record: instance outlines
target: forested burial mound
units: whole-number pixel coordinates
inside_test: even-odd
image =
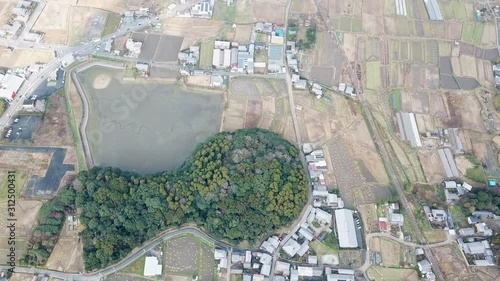
[[[77,206],[82,208],[81,223],[86,227],[81,234],[84,245],[84,260],[87,271],[102,268],[121,260],[135,248],[170,227],[178,227],[186,223],[194,222],[216,239],[222,239],[235,243],[245,240],[253,241],[292,222],[300,213],[307,200],[308,193],[307,176],[300,162],[298,149],[278,135],[266,130],[258,129],[242,130],[232,132],[224,132],[216,134],[198,146],[182,167],[177,171],[144,176],[114,168],[94,168],[79,174],[82,185],[76,200]]]

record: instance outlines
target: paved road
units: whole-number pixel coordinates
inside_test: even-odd
[[[375,144],[388,171],[388,175],[395,187],[403,206],[407,211],[410,222],[415,230],[417,238],[421,244],[425,244],[425,240],[420,229],[417,224],[415,217],[412,211],[409,207],[408,203],[402,188],[402,185],[394,169],[397,164],[391,161],[388,153],[375,125],[370,108],[363,95],[361,84],[354,70],[352,65],[347,58],[345,51],[337,36],[337,31],[333,28],[325,11],[320,4],[320,0],[314,0],[316,6],[320,14],[327,26],[329,34],[341,51],[342,57],[344,64],[347,68],[348,73],[353,84],[361,104],[366,113],[369,127],[371,127]],[[439,280],[444,280],[443,275],[436,262],[433,254],[427,247],[425,251],[427,258],[431,262],[433,270]]]
[[[16,267],[13,271],[17,273],[38,274],[58,278],[65,280],[78,281],[98,281],[105,277],[123,269],[157,246],[166,241],[181,235],[188,234],[194,235],[211,243],[212,243],[221,248],[230,249],[230,245],[220,242],[212,238],[198,229],[193,227],[185,227],[178,229],[168,231],[159,237],[147,243],[137,251],[129,255],[118,263],[105,269],[88,274],[80,274],[66,273],[50,270],[34,268]],[[8,269],[11,267],[5,266],[0,266],[1,271]]]
[[[25,42],[20,38],[18,40],[0,39],[0,45],[9,46],[16,48],[32,48],[38,50],[48,50],[53,49],[61,54],[61,56],[71,56],[72,54],[76,54],[84,56],[87,55],[92,54],[99,44],[103,41],[122,36],[128,33],[143,29],[148,25],[153,25],[162,20],[175,15],[179,11],[183,11],[195,4],[203,0],[195,0],[177,6],[165,14],[160,15],[156,17],[147,18],[136,22],[137,26],[130,28],[120,29],[98,41],[92,42],[88,42],[82,45],[73,47],[62,47],[58,45],[37,44]],[[46,79],[47,75],[61,66],[61,59],[55,59],[46,66],[43,70],[38,73],[34,74],[26,81],[18,92],[18,95],[0,119],[0,130],[1,130],[10,124],[10,118],[21,109],[23,102],[27,95],[35,89]]]
[[[302,211],[299,217],[292,226],[290,232],[286,235],[273,255],[273,260],[271,268],[270,280],[274,280],[275,266],[278,259],[282,246],[291,238],[293,234],[299,230],[301,224],[306,220],[308,215],[312,208],[312,202],[311,183],[308,176],[308,199],[306,205]],[[285,76],[287,87],[287,91],[294,129],[297,144],[299,148],[301,161],[304,168],[307,172],[307,163],[305,162],[305,158],[302,151],[302,140],[298,124],[296,113],[296,109],[294,101],[293,91],[291,77],[290,73],[286,73]],[[284,28],[286,34],[288,25],[288,15],[292,0],[289,0],[286,7],[285,16],[285,26]],[[288,62],[286,58],[286,51],[284,54],[284,59],[287,71],[289,72]],[[284,45],[286,46],[286,35]]]

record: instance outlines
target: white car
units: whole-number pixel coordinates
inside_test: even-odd
[[[37,96],[38,95],[33,95],[29,98],[32,100],[36,100]]]

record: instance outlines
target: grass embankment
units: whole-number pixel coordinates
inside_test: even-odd
[[[77,154],[78,164],[79,170],[85,170],[89,167],[86,166],[85,155],[83,151],[83,147],[79,130],[79,125],[76,121],[73,106],[70,101],[71,97],[69,88],[70,86],[77,87],[72,84],[71,76],[71,72],[79,65],[76,63],[70,66],[66,72],[64,89],[65,97],[66,109],[75,144]]]
[[[135,274],[133,275],[143,276],[144,274],[144,269],[146,257],[145,255],[144,255],[121,271],[125,272],[123,273]]]

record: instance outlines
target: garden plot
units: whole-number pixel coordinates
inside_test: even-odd
[[[440,182],[445,176],[445,172],[441,163],[438,152],[435,150],[419,150],[418,154],[425,176],[427,180],[427,183],[432,184],[436,184]]]
[[[364,205],[360,205],[356,208],[359,210],[363,223],[364,229],[366,233],[370,233],[379,232],[379,225],[377,211],[376,207],[377,208],[376,204],[362,204]]]
[[[213,250],[214,246],[205,241],[190,235],[185,236],[169,240],[166,244],[164,258],[165,270],[167,274],[190,276],[198,276],[198,280],[203,281],[213,281],[214,275],[215,262],[213,258]]]
[[[231,80],[229,92],[224,109],[222,127],[222,131],[231,131],[242,128],[249,128],[258,127],[271,130],[283,135],[287,125],[286,117],[287,117],[288,103],[285,96],[286,91],[281,81],[277,80],[249,79],[239,78]]]
[[[162,22],[162,33],[164,34],[182,37],[184,37],[181,47],[181,51],[193,45],[200,43],[200,42],[218,37],[218,33],[224,26],[224,22],[222,21],[202,19],[190,18],[168,18]]]
[[[370,250],[374,252],[379,252],[382,260],[382,265],[389,267],[393,267],[408,266],[416,264],[416,260],[414,251],[412,248],[404,246],[395,242],[385,239],[376,237],[370,240]]]
[[[413,269],[391,268],[375,266],[371,266],[367,272],[368,277],[372,280],[379,281],[390,281],[388,280],[398,281],[402,280],[407,281],[416,281],[420,280],[419,276],[417,271]]]
[[[498,280],[500,277],[500,269],[497,267],[475,267],[475,270],[471,271],[466,265],[461,251],[457,243],[453,243],[448,245],[435,248],[431,248],[434,255],[443,274],[449,280],[476,280],[481,281]]]

